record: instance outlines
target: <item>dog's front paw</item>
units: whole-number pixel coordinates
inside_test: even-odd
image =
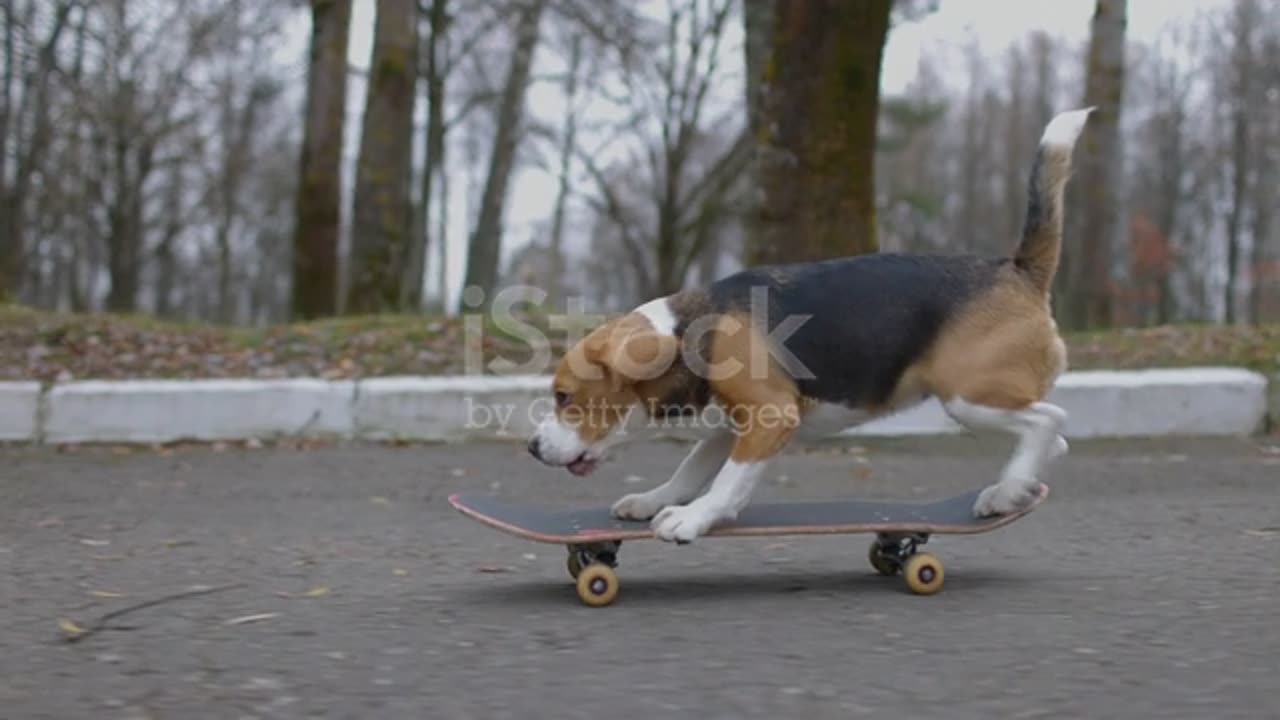
[[[644,521],[649,520],[667,505],[664,498],[652,492],[630,494],[623,497],[613,504],[611,508],[611,515],[618,519]]]
[[[973,508],[973,515],[978,518],[982,518],[1009,514],[1024,509],[1032,503],[1038,495],[1040,489],[1038,483],[1034,482],[1019,484],[1001,482],[986,488],[979,493]]]
[[[699,536],[704,535],[719,518],[716,514],[707,510],[704,506],[695,503],[684,506],[669,506],[660,511],[652,520],[651,525],[657,538],[668,542],[689,543]]]

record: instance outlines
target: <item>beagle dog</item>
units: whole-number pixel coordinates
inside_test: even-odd
[[[648,491],[624,496],[611,507],[617,518],[649,521],[657,538],[686,544],[736,516],[747,504],[770,462],[789,442],[819,438],[937,397],[951,418],[968,428],[1005,431],[1018,437],[1016,447],[997,481],[981,492],[972,510],[979,517],[1013,512],[1033,500],[1045,464],[1067,451],[1064,410],[1043,400],[1066,367],[1066,351],[1051,312],[1051,288],[1060,259],[1064,188],[1070,175],[1073,148],[1094,107],[1057,114],[1045,128],[1030,170],[1028,206],[1021,238],[1012,257],[874,254],[800,264],[749,269],[710,284],[653,300],[593,330],[566,352],[553,375],[554,410],[541,420],[528,444],[531,454],[546,465],[563,466],[576,475],[587,475],[614,445],[635,436],[663,432],[691,435],[698,441],[668,481]]]

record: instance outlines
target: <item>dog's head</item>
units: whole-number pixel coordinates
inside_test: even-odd
[[[645,403],[649,389],[672,369],[677,361],[679,342],[674,336],[657,331],[644,315],[632,313],[602,325],[568,350],[555,371],[553,381],[554,410],[543,418],[529,442],[529,452],[545,464],[565,467],[575,475],[584,475],[592,471],[609,448],[625,439],[624,426],[635,427],[647,418]]]

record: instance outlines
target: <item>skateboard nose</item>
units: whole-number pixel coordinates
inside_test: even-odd
[[[530,454],[534,457],[540,459],[539,450],[539,438],[535,436],[529,440],[527,447]]]

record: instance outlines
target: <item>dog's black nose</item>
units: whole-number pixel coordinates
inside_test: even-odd
[[[532,437],[529,441],[527,446],[529,453],[536,458],[540,458],[539,453],[539,439],[536,437]]]

